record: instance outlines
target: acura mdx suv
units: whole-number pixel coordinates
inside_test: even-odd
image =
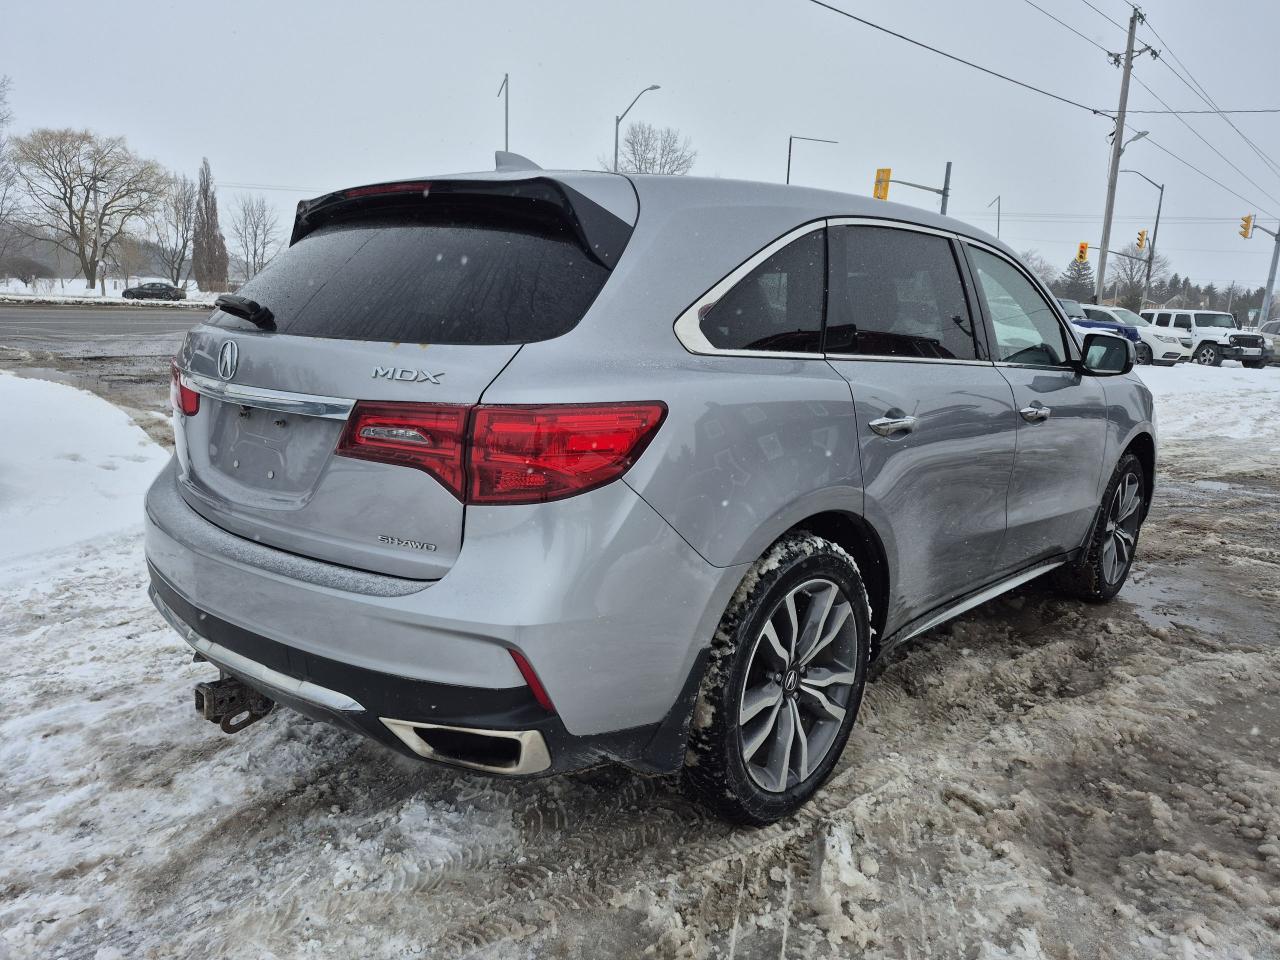
[[[147,494],[146,553],[156,607],[221,678],[196,687],[197,710],[232,732],[281,704],[372,737],[410,755],[500,775],[540,775],[614,761],[644,772],[680,773],[686,787],[724,817],[762,825],[794,811],[830,776],[850,735],[872,661],[956,615],[1045,573],[1068,595],[1104,602],[1124,584],[1152,493],[1156,447],[1151,395],[1133,374],[1132,344],[1103,332],[1074,339],[1053,297],[1002,243],[962,223],[904,206],[813,189],[727,180],[546,171],[504,154],[496,172],[359,186],[300,203],[288,250],[187,335],[172,368],[176,455]]]

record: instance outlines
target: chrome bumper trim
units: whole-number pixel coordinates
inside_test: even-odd
[[[421,722],[402,721],[383,717],[380,721],[418,755],[428,759],[489,773],[511,775],[527,775],[547,770],[551,765],[551,759],[542,732],[535,730],[518,731],[471,728]],[[437,752],[420,736],[415,733],[415,729],[443,730],[517,741],[520,747],[519,759],[514,765],[501,766],[457,759]]]
[[[286,392],[221,381],[187,371],[180,371],[182,377],[189,387],[201,394],[225,401],[279,412],[341,420],[347,420],[355,401],[348,399]]]
[[[180,618],[152,588],[149,595],[157,608],[179,635],[211,663],[230,672],[247,677],[270,689],[330,710],[349,713],[364,713],[364,707],[352,698],[339,692],[286,675],[209,640]]]

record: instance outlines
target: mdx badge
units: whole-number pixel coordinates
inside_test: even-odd
[[[218,354],[217,367],[219,376],[224,380],[229,381],[234,377],[238,364],[238,346],[235,341],[229,340],[223,343]]]
[[[444,373],[430,373],[420,369],[385,367],[375,367],[372,374],[373,378],[381,378],[405,382],[428,382],[438,385]]]

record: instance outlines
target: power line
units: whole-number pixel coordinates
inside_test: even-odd
[[[1135,114],[1180,115],[1265,114],[1273,114],[1280,113],[1280,107],[1275,108],[1233,109],[1220,110],[1214,109],[1137,109],[1129,108],[1126,113]]]
[[[1082,0],[1082,2],[1100,16],[1119,29],[1127,32],[1127,28],[1113,19],[1088,0]]]
[[[1172,59],[1180,65],[1187,75],[1185,78],[1166,61],[1162,59],[1161,62],[1181,81],[1186,85],[1208,106],[1221,117],[1264,163],[1274,173],[1280,176],[1280,166],[1268,156],[1226,116],[1226,112],[1220,109],[1217,103],[1210,97],[1206,88],[1196,80],[1187,66],[1177,55],[1153,26],[1147,20],[1146,25]]]
[[[1050,92],[944,51],[838,8],[820,0],[809,0],[809,2],[864,25],[971,68],[1060,102],[1089,112],[1098,116],[1113,117],[1110,113]]]
[[[1176,116],[1177,120],[1190,131],[1234,170],[1272,201],[1280,205],[1280,200],[1270,193],[1228,158],[1185,119],[1181,116]],[[1135,74],[1133,79],[1141,86],[1158,102],[1167,107],[1167,103]]]
[[[1115,56],[1115,54],[1099,43],[1068,24],[1031,0],[1024,0],[1024,2],[1078,37],[1084,40],[1100,50],[1109,57]]]
[[[1275,214],[1268,211],[1207,173],[1177,154],[1160,144],[1148,135],[1145,139],[1148,143],[1165,153],[1206,179],[1215,184],[1252,207],[1259,210],[1268,216],[1274,218]],[[1133,132],[1139,132],[1126,124],[1126,129]]]

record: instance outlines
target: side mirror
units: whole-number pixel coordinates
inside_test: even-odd
[[[1082,347],[1082,364],[1083,372],[1096,376],[1116,376],[1130,373],[1136,361],[1136,353],[1132,342],[1125,338],[1108,333],[1097,332],[1084,335]]]

